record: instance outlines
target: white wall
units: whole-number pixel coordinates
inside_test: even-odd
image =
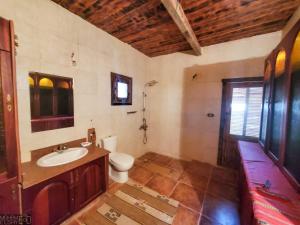
[[[203,48],[203,54],[199,57],[178,53],[152,58],[149,64],[148,80],[154,79],[159,81],[159,84],[148,89],[148,106],[149,128],[149,143],[147,146],[148,150],[157,152],[175,157],[190,158],[215,164],[217,159],[217,152],[221,104],[221,79],[226,78],[249,76],[263,76],[264,59],[281,40],[281,32],[267,34],[220,44]],[[217,115],[212,119],[205,116],[209,111]],[[196,81],[192,82],[192,76],[196,73],[199,75]]]
[[[19,111],[21,155],[22,161],[30,161],[30,150],[77,139],[87,136],[87,129],[92,126],[96,127],[98,140],[105,135],[116,134],[119,138],[119,150],[138,156],[144,153],[144,146],[142,142],[142,132],[138,129],[141,123],[142,93],[146,77],[148,57],[137,51],[131,47],[92,25],[49,0],[0,0],[0,16],[14,21],[16,33],[19,39],[16,62],[18,103]],[[74,103],[75,127],[35,133],[31,133],[29,88],[27,79],[29,71],[34,71],[65,76],[74,78]],[[115,72],[133,77],[133,106],[110,106],[110,72]],[[77,66],[73,67],[71,61],[71,52],[74,52],[77,60]],[[139,110],[137,114],[127,115],[126,111]],[[90,123],[91,118],[94,124]]]

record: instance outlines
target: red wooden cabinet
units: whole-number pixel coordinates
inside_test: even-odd
[[[75,171],[77,174],[77,183],[75,189],[75,210],[79,210],[87,204],[93,199],[100,194],[105,191],[106,187],[105,179],[105,161],[104,163],[105,158],[101,158],[100,160],[97,160],[80,167]]]
[[[23,190],[23,210],[24,214],[32,216],[32,224],[35,225],[59,224],[75,212],[79,210],[99,195],[106,191],[106,171],[105,156],[96,160],[92,161],[77,168],[38,184]]]
[[[72,211],[72,206],[73,194],[71,190],[72,182],[71,175],[72,177],[72,171],[58,176],[34,186],[27,189],[23,190],[23,210],[25,214],[32,216],[32,224],[44,225],[53,224],[58,224],[71,215]]]
[[[241,162],[240,171],[240,220],[241,224],[246,225],[248,225],[255,224],[255,220],[253,212],[253,208],[252,201],[246,178],[244,171],[243,165]]]
[[[0,17],[0,214],[18,214],[21,212],[20,207],[20,197],[19,195],[20,191],[18,184],[20,181],[20,163],[19,148],[17,106],[16,85],[15,62],[15,48],[13,23]]]
[[[0,180],[0,214],[4,214],[17,213],[19,212],[18,205],[19,207],[19,196],[18,191],[19,193],[17,177],[13,177],[15,178],[8,179],[2,182]]]

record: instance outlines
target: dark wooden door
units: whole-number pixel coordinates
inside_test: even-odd
[[[15,64],[14,41],[13,22],[0,18],[0,138],[0,206],[0,214],[16,214],[20,213],[19,181],[19,168],[20,162],[19,157],[17,119],[17,104],[16,89]]]
[[[79,209],[83,207],[101,193],[105,191],[105,176],[104,171],[105,173],[104,164],[104,158],[101,158],[83,166],[79,168],[75,171],[77,179],[75,195],[76,196],[75,201],[75,209]]]
[[[262,78],[246,78],[244,79],[229,79],[223,80],[223,89],[222,104],[221,121],[220,134],[219,147],[218,164],[228,167],[238,169],[240,162],[237,146],[237,140],[257,141],[258,139],[260,128],[261,106],[263,92],[262,83]]]

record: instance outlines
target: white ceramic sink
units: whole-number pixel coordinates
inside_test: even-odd
[[[60,152],[54,152],[46,155],[37,160],[37,165],[43,167],[49,167],[61,165],[69,163],[79,159],[85,156],[88,152],[89,151],[85,148],[79,147],[75,148],[70,148],[59,153]]]

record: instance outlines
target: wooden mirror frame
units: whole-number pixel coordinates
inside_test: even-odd
[[[30,87],[32,92],[30,97],[31,117],[31,128],[32,132],[38,132],[43,131],[63,128],[70,127],[74,127],[74,120],[73,85],[73,80],[72,78],[46,74],[37,72],[30,72],[28,77],[33,79],[34,85]],[[52,82],[53,86],[52,114],[45,116],[41,115],[40,110],[40,88],[39,84],[41,79],[46,78]],[[58,109],[58,96],[59,84],[62,82],[67,83],[69,87],[68,88],[68,114],[59,114]]]
[[[288,126],[288,122],[290,118],[291,104],[291,94],[290,90],[292,81],[291,78],[292,71],[291,62],[291,55],[294,45],[297,36],[300,31],[300,19],[278,45],[269,55],[266,59],[266,61],[270,61],[274,69],[272,70],[270,93],[271,93],[270,100],[270,104],[271,106],[269,111],[268,118],[267,131],[266,142],[264,146],[264,150],[279,168],[287,178],[290,183],[300,192],[300,184],[285,167],[285,153],[287,148]],[[274,83],[275,69],[276,59],[278,54],[283,48],[286,52],[286,63],[284,72],[286,77],[284,83],[284,94],[283,119],[282,123],[283,123],[281,139],[280,140],[279,157],[275,159],[271,153],[270,155],[270,144],[271,122],[271,118],[273,111],[272,104],[274,104]]]

